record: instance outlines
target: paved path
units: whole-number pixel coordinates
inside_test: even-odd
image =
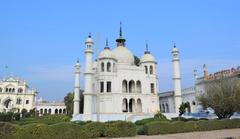
[[[123,138],[126,139],[222,139],[232,137],[238,139],[240,139],[240,128],[236,129],[235,129],[217,130],[213,131],[197,132],[182,133],[174,134],[161,135],[151,136],[138,136],[130,138]]]

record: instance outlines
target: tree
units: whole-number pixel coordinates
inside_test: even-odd
[[[66,106],[67,114],[67,115],[71,117],[73,113],[73,104],[74,94],[70,92],[70,93],[67,94],[64,98],[64,102]]]
[[[240,98],[240,83],[239,79],[233,78],[222,78],[220,79],[219,79],[209,82],[206,83],[206,92],[202,94],[198,97],[198,99],[200,103],[205,109],[208,108],[208,107],[213,109],[215,113],[218,117],[220,119],[226,118],[230,118],[234,113],[235,112],[240,110],[240,102],[239,104]]]
[[[67,115],[71,117],[73,113],[73,109],[74,101],[73,102],[74,98],[74,93],[71,92],[67,94],[64,98],[64,102],[66,106],[67,114]],[[83,113],[84,102],[84,98],[83,93],[85,91],[81,90],[80,91],[80,113]]]
[[[179,119],[186,111],[186,103],[182,102],[182,103],[179,108]]]

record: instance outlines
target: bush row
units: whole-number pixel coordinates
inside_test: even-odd
[[[226,119],[222,120],[208,120],[190,121],[185,122],[181,121],[176,121],[172,122],[168,121],[156,121],[146,124],[143,126],[143,130],[144,134],[149,135],[166,134],[177,133],[190,132],[197,131],[201,131],[216,130],[223,129],[240,128],[240,120],[233,120]]]
[[[6,113],[0,113],[0,121],[5,122],[10,122],[15,120],[16,121],[20,120],[20,113],[15,113],[10,112]]]
[[[62,122],[66,122],[70,121],[70,117],[69,117],[65,115],[48,115],[44,116],[38,117],[26,118],[19,120],[21,121],[16,121],[12,123],[20,125],[25,125],[35,123],[41,123],[49,125],[58,123]]]
[[[91,122],[87,124],[82,126],[78,124],[71,122],[64,122],[50,125],[39,123],[34,123],[20,126],[16,126],[12,124],[5,126],[4,133],[0,133],[3,137],[0,136],[1,139],[51,139],[84,139],[88,138],[107,137],[126,137],[135,136],[136,134],[136,125],[130,122],[118,121],[114,121],[116,122],[108,122],[104,123],[98,122]]]

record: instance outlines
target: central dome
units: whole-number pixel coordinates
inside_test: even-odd
[[[127,48],[123,46],[119,46],[117,47],[112,50],[113,55],[114,55],[118,62],[119,63],[123,63],[134,64],[134,57],[132,53]]]

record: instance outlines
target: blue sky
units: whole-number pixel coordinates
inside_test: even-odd
[[[85,63],[84,50],[85,49],[84,42],[89,32],[93,33],[93,38],[96,39],[96,34],[99,34],[99,51],[104,47],[106,38],[108,38],[111,49],[116,46],[115,39],[118,37],[119,25],[120,20],[123,24],[123,34],[127,41],[126,47],[130,49],[136,56],[142,56],[145,46],[145,41],[148,40],[150,50],[157,60],[160,85],[160,92],[173,89],[172,78],[171,51],[174,41],[180,50],[182,83],[182,87],[189,87],[193,85],[193,69],[197,68],[200,75],[202,75],[202,64],[207,64],[210,73],[218,70],[233,67],[239,65],[240,39],[240,0],[203,0],[199,1],[187,0],[170,0],[166,1],[160,0],[121,0],[117,1],[111,0],[97,0],[85,1],[81,0],[75,1],[71,0],[67,1],[61,0],[43,0],[39,1],[25,0],[9,0],[0,2],[0,78],[10,74],[16,75],[28,81],[32,87],[37,88],[43,98],[50,100],[62,100],[66,93],[73,90],[74,72],[73,67],[78,56],[83,68]],[[8,65],[9,69],[4,69],[5,65]],[[83,88],[83,79],[81,85]]]

